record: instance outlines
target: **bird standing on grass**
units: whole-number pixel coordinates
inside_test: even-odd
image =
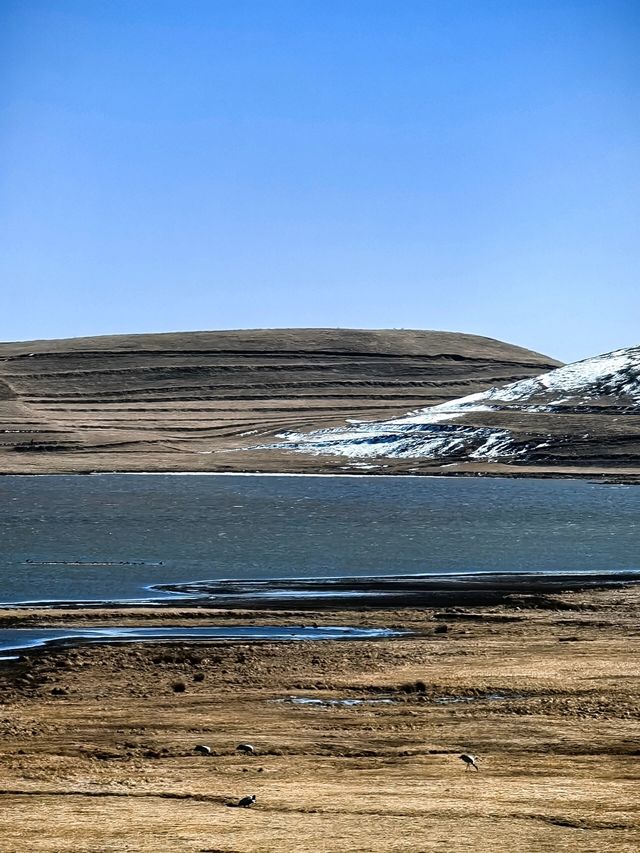
[[[475,756],[467,753],[463,753],[458,757],[466,764],[466,770],[469,770],[473,767],[476,771],[480,771],[477,765],[477,760]]]

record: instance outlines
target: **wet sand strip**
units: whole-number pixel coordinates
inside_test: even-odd
[[[253,580],[217,580],[157,585],[149,589],[182,597],[181,606],[208,604],[228,608],[273,609],[329,610],[365,607],[385,608],[414,607],[465,607],[518,604],[518,596],[526,595],[528,606],[549,607],[548,596],[557,593],[595,589],[608,589],[640,582],[640,571],[564,573],[475,573],[452,575],[407,575],[329,578]],[[570,608],[568,603],[560,605],[554,600],[552,606]]]

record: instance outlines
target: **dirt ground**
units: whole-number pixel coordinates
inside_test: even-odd
[[[439,611],[428,609],[326,613],[223,613],[201,610],[188,613],[189,622],[306,623],[407,627],[416,634],[377,641],[262,643],[160,643],[49,649],[0,666],[0,850],[4,853],[113,853],[117,851],[226,853],[400,851],[613,851],[640,850],[640,661],[638,657],[640,588],[558,594],[544,610],[505,606]],[[90,624],[184,622],[187,613],[132,612],[0,612],[0,624]],[[477,755],[479,771],[468,770],[458,756],[464,751]],[[253,744],[257,754],[248,757],[235,750],[241,741]],[[258,797],[252,809],[235,807],[247,793]],[[198,743],[210,747],[211,756],[194,752]]]

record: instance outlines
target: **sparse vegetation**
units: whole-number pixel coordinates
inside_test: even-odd
[[[332,853],[430,853],[506,846],[514,853],[634,852],[640,848],[638,743],[635,733],[640,720],[640,667],[631,652],[640,612],[640,587],[562,593],[571,610],[518,608],[516,620],[510,604],[464,611],[477,617],[463,622],[468,633],[454,631],[445,643],[431,631],[435,609],[324,613],[315,617],[324,624],[404,625],[421,633],[385,641],[243,644],[243,652],[235,644],[121,645],[35,651],[18,663],[0,662],[0,807],[2,811],[1,853],[63,853],[132,849],[139,853],[194,853],[211,847],[243,853],[298,853],[323,847]],[[376,701],[353,705],[300,705],[275,700],[296,694],[329,701],[349,697]],[[191,683],[176,673],[204,674],[197,690],[186,690],[177,702],[167,693],[167,685]],[[95,611],[49,611],[46,619],[89,624]],[[294,624],[301,614],[266,612],[253,614],[257,622]],[[183,611],[141,611],[151,623],[183,620]],[[258,795],[255,812],[225,808],[250,792]],[[142,618],[128,610],[100,612],[100,623]],[[240,754],[235,747],[251,737],[260,760]],[[477,755],[480,773],[467,772],[459,754]],[[200,743],[212,748],[206,761],[194,748]],[[36,610],[19,616],[33,626]],[[217,617],[202,610],[199,616],[209,624]],[[52,698],[53,687],[70,692]]]
[[[246,470],[329,470],[338,463],[303,460],[293,454],[246,450],[241,454],[224,454],[224,461],[209,451],[248,448],[287,429],[308,429],[341,424],[353,416],[369,420],[402,415],[409,410],[543,372],[557,364],[553,359],[500,341],[464,334],[424,331],[321,329],[281,329],[112,336],[0,344],[0,463],[4,472],[181,470]]]

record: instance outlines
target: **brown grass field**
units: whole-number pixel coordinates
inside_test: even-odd
[[[0,850],[4,853],[86,853],[204,851],[223,853],[402,851],[594,851],[640,851],[640,665],[638,657],[640,588],[624,589],[556,594],[543,609],[532,609],[526,595],[508,605],[438,612],[428,608],[310,613],[190,611],[0,612],[0,627],[18,624],[130,624],[307,623],[406,627],[418,633],[403,638],[373,641],[272,643],[163,643],[47,649],[0,668]],[[359,705],[295,704],[285,700],[293,696],[327,700],[349,697],[370,701]],[[478,755],[480,772],[467,771],[457,755],[466,750]],[[251,810],[232,807],[239,797],[255,792],[258,802]],[[257,755],[248,757],[235,752],[242,740],[255,744]],[[193,752],[198,743],[211,746],[211,757]]]
[[[348,418],[376,420],[402,415],[411,410],[536,375],[561,364],[552,358],[497,340],[458,333],[407,330],[269,329],[111,336],[11,343],[0,342],[0,473],[78,473],[96,471],[250,471],[283,472],[345,471],[345,458],[331,459],[254,448],[273,443],[281,432],[343,425]],[[630,459],[616,456],[608,467],[624,467]],[[401,472],[420,464],[413,459]]]

